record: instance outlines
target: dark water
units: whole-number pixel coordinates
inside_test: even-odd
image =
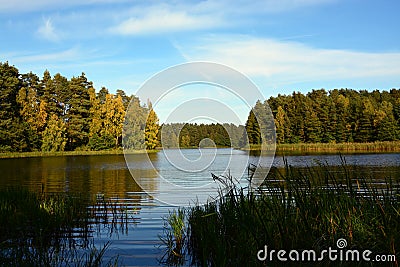
[[[124,231],[111,231],[103,228],[95,237],[95,242],[99,245],[111,240],[111,245],[107,252],[107,256],[119,255],[120,263],[126,266],[159,266],[158,259],[162,256],[163,250],[159,248],[160,243],[158,235],[162,234],[163,224],[163,218],[175,207],[158,201],[157,199],[172,201],[178,199],[186,200],[192,198],[195,202],[197,192],[206,195],[210,192],[212,183],[211,172],[220,175],[228,172],[235,177],[245,176],[248,163],[256,163],[259,158],[255,155],[249,156],[247,152],[228,149],[208,150],[201,150],[194,149],[182,151],[184,157],[190,160],[186,163],[179,158],[182,154],[180,150],[170,151],[167,155],[161,152],[147,155],[143,154],[135,154],[128,157],[130,173],[123,155],[75,156],[10,159],[0,159],[0,187],[13,186],[23,186],[37,192],[71,192],[84,194],[90,197],[100,194],[116,202],[130,207],[132,220]],[[358,175],[373,176],[379,178],[400,176],[400,154],[358,154],[345,156],[345,161]],[[309,155],[307,156],[285,156],[288,164],[298,168],[327,164],[334,169],[341,164],[342,160],[338,155]],[[277,156],[273,161],[273,166],[283,167],[284,162],[283,157]],[[171,191],[162,181],[171,182],[178,185],[180,189]],[[151,197],[140,187],[138,183],[144,187]],[[202,190],[194,190],[199,186]]]

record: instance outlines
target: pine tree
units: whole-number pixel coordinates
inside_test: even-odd
[[[90,113],[90,101],[89,90],[92,86],[91,82],[88,82],[86,77],[84,73],[79,77],[73,77],[70,82],[69,87],[71,91],[71,99],[69,102],[70,107],[68,113],[67,125],[68,141],[68,147],[71,151],[79,147],[84,146],[88,143],[89,137]]]
[[[109,93],[108,89],[104,87],[102,87],[98,93],[97,95],[99,100],[101,104],[104,104],[106,100],[106,97]]]
[[[119,89],[116,92],[116,96],[119,97],[121,97],[125,111],[127,109],[131,99],[130,97],[126,95],[126,94],[123,90]]]
[[[59,118],[65,121],[66,119],[66,115],[68,111],[69,107],[69,103],[71,99],[71,92],[69,88],[69,84],[68,79],[58,73],[54,75],[53,80],[54,93],[55,93],[54,97],[56,104],[56,112],[55,112],[58,116]]]
[[[22,151],[27,149],[27,145],[24,136],[24,129],[21,121],[19,112],[20,108],[16,100],[19,91],[21,87],[20,75],[18,69],[13,66],[10,66],[7,61],[6,63],[0,63],[0,151]]]
[[[282,107],[283,106],[278,106],[277,112],[275,118],[276,133],[277,137],[277,143],[281,144],[285,143],[285,113]]]
[[[245,129],[246,127],[246,133],[249,144],[261,144],[261,134],[259,124],[253,111],[254,110],[250,111],[248,118],[246,122]]]
[[[48,70],[46,70],[43,75],[43,78],[41,82],[41,86],[39,95],[42,96],[40,100],[45,102],[46,109],[46,113],[50,116],[53,114],[59,114],[59,111],[57,107],[57,101],[55,98],[56,93],[55,92],[55,87],[53,83],[53,80]]]
[[[363,101],[361,114],[357,122],[355,132],[355,141],[358,142],[367,142],[372,141],[373,127],[373,116],[375,112],[374,108],[370,100],[370,99],[365,98]]]
[[[306,142],[312,143],[316,143],[321,142],[321,130],[322,126],[319,120],[316,112],[310,108],[306,111],[306,116],[304,121],[305,133]]]
[[[374,122],[376,130],[376,140],[383,141],[391,141],[398,140],[399,128],[393,114],[393,107],[391,103],[384,100],[380,105],[380,106],[377,112],[376,110]]]
[[[47,119],[46,105],[44,101],[40,101],[38,96],[39,86],[39,77],[32,73],[22,75],[22,86],[18,93],[17,98],[17,102],[20,106],[20,113],[26,133],[27,150],[31,151],[40,150],[41,146],[42,138],[42,133],[45,127]]]
[[[349,141],[349,138],[351,134],[351,125],[349,121],[348,122],[349,114],[349,106],[350,102],[348,98],[338,92],[337,93],[337,97],[335,97],[336,117],[336,127],[335,138],[337,143],[340,143]]]
[[[100,133],[103,128],[103,117],[102,115],[103,109],[98,98],[97,99],[96,93],[94,88],[90,88],[88,92],[89,93],[90,103],[90,107],[89,111],[90,115],[89,138],[93,137],[95,135],[100,135]]]
[[[167,124],[163,124],[160,129],[158,133],[158,142],[162,147],[167,148],[175,148],[179,147],[179,139],[174,130],[175,125]]]

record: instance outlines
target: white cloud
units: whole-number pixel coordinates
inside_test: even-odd
[[[188,4],[188,1],[180,0],[172,0],[168,1],[162,1],[171,7],[180,6],[187,6],[191,10],[204,10],[202,11],[219,10],[225,13],[234,11],[237,12],[246,12],[250,10],[253,12],[280,12],[290,10],[297,8],[306,7],[314,5],[320,5],[338,0],[257,0],[253,1],[243,0],[234,1],[222,0],[204,1]],[[139,7],[148,6],[146,7],[159,5],[159,2],[155,1],[149,1],[143,5],[144,1],[116,0],[85,0],[87,1],[75,0],[64,1],[62,0],[11,0],[0,0],[0,12],[11,12],[15,13],[36,11],[53,10],[57,10],[79,6],[92,6],[104,4],[114,5],[117,3],[126,3],[125,7],[134,5]]]
[[[51,62],[59,62],[70,61],[72,62],[76,60],[81,58],[81,54],[76,47],[62,51],[53,53],[47,53],[39,54],[41,53],[30,54],[20,55],[16,55],[9,60],[13,62],[14,63],[27,63],[31,62],[35,63],[39,63],[41,62],[49,64]]]
[[[202,61],[206,60],[221,63],[233,67],[249,76],[256,77],[263,77],[272,84],[276,85],[295,84],[293,83],[316,81],[320,82],[349,79],[368,79],[400,76],[400,53],[359,52],[355,51],[314,48],[297,42],[284,41],[235,35],[222,37],[213,36],[202,39],[196,43],[188,45],[179,44],[177,48],[188,61],[198,60]]]
[[[139,15],[133,16],[125,20],[116,26],[111,28],[110,31],[114,33],[125,35],[149,34],[156,33],[161,33],[183,31],[189,30],[210,28],[222,24],[221,20],[213,16],[198,14],[190,14],[185,11],[171,11],[167,8],[153,8],[145,12],[143,12]]]
[[[111,4],[119,2],[127,2],[130,0],[90,0],[86,1],[78,0],[71,0],[67,1],[59,0],[11,0],[13,1],[7,0],[0,0],[0,13],[16,13],[37,11],[54,10],[58,10],[71,7],[78,6],[85,6],[99,4],[106,4],[110,3]]]
[[[224,27],[233,27],[236,25],[244,25],[257,18],[256,14],[276,13],[290,11],[296,9],[325,4],[336,0],[286,0],[242,1],[235,1],[220,0],[216,1],[202,1],[194,3],[189,3],[185,1],[168,1],[161,4],[152,2],[150,4],[134,5],[118,14],[116,26],[110,28],[110,32],[125,35],[129,35],[152,34],[183,31],[205,29],[212,29]]]
[[[37,31],[40,36],[48,40],[53,41],[58,41],[60,38],[59,34],[56,31],[50,18],[43,20],[43,24],[39,27],[38,31]]]

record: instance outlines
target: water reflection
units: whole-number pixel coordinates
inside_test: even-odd
[[[127,156],[134,179],[129,171],[123,155],[77,156],[9,159],[0,159],[0,187],[13,186],[24,186],[35,192],[64,192],[81,193],[93,198],[99,194],[132,211],[132,216],[137,224],[125,235],[113,236],[113,245],[107,253],[111,256],[118,254],[125,265],[146,266],[158,265],[157,259],[161,252],[157,248],[159,241],[158,236],[162,231],[163,219],[173,207],[163,205],[148,196],[138,185],[135,180],[144,185],[147,190],[160,193],[163,189],[159,179],[160,174],[178,183],[187,182],[186,186],[190,187],[197,183],[207,183],[211,181],[211,171],[218,176],[226,172],[227,163],[231,166],[229,170],[233,176],[239,177],[248,163],[258,163],[258,155],[241,151],[218,150],[216,159],[221,163],[213,165],[213,169],[189,176],[188,173],[176,171],[161,153],[143,154],[132,154]],[[378,181],[382,179],[400,177],[400,154],[360,154],[344,156],[352,175],[367,177],[373,177]],[[323,163],[328,163],[330,172],[341,172],[341,158],[337,155],[310,155],[300,156],[284,156],[289,164],[296,168],[305,168]],[[284,161],[282,156],[278,156],[274,159],[273,166],[282,169]],[[95,238],[99,245],[110,240],[110,235],[102,235]],[[179,195],[170,196],[176,198],[187,197],[189,191],[185,187]],[[187,151],[183,153],[198,153],[198,151]]]
[[[106,156],[77,156],[32,158],[14,159],[4,159],[0,160],[0,169],[2,173],[2,178],[0,181],[0,187],[11,186],[27,186],[31,191],[48,193],[59,192],[63,192],[82,193],[91,196],[102,193],[107,197],[117,197],[122,198],[126,197],[126,192],[142,192],[141,188],[137,185],[126,167],[124,157],[120,155],[108,155]],[[137,174],[155,178],[156,174],[155,171],[139,169]]]

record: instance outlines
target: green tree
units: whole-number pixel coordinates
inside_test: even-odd
[[[261,134],[259,125],[256,117],[252,109],[249,114],[248,118],[245,125],[246,133],[249,144],[261,144]]]
[[[316,143],[321,142],[321,134],[322,126],[317,114],[311,107],[308,107],[305,113],[304,125],[305,131],[305,138],[306,142],[312,143]]]
[[[66,121],[66,116],[68,112],[69,108],[69,103],[71,99],[72,94],[69,88],[69,82],[67,78],[58,73],[54,75],[53,80],[54,94],[55,92],[54,99],[56,103],[55,113],[57,114],[59,118],[65,121]]]
[[[23,121],[24,128],[26,133],[26,140],[29,151],[35,150],[39,150],[41,148],[42,136],[47,120],[46,105],[44,101],[40,101],[38,96],[39,86],[39,79],[34,73],[22,74],[22,86],[18,93],[17,98],[17,102],[20,106],[20,115]]]
[[[159,135],[158,142],[162,147],[167,148],[175,148],[179,147],[179,139],[174,129],[175,125],[167,124],[163,124],[160,129],[159,131]]]
[[[90,102],[90,110],[89,108],[90,117],[89,134],[89,138],[90,138],[96,135],[99,136],[103,128],[103,121],[104,119],[102,115],[103,111],[102,104],[101,106],[100,101],[96,95],[95,88],[91,88],[88,90]]]
[[[349,99],[342,94],[341,95],[337,89],[334,94],[334,100],[336,108],[336,136],[335,138],[337,143],[348,142],[351,134],[351,124],[348,120],[349,116],[349,106],[350,102]]]
[[[89,88],[92,88],[92,83],[87,80],[83,72],[82,75],[78,77],[73,77],[70,82],[69,86],[71,93],[71,98],[69,102],[69,106],[67,122],[68,144],[68,149],[73,150],[79,147],[84,146],[88,143],[89,138],[90,118],[90,101]]]
[[[6,63],[0,63],[0,151],[22,151],[27,149],[27,145],[24,136],[24,129],[20,117],[19,111],[20,107],[16,100],[19,91],[21,87],[20,75],[18,69],[13,66],[10,66],[7,61]]]
[[[355,141],[358,142],[367,142],[372,140],[373,126],[373,118],[375,111],[375,110],[370,100],[370,99],[365,98],[363,101],[362,108],[363,106],[362,111],[360,117],[357,122],[355,132]]]
[[[380,141],[391,141],[398,140],[399,128],[393,114],[393,107],[391,103],[384,100],[380,105],[379,109],[375,114],[376,117],[374,121],[376,125],[376,139]]]
[[[128,96],[126,94],[123,90],[119,89],[116,91],[116,95],[117,97],[121,97],[123,104],[125,110],[126,110],[130,102],[131,98]]]
[[[99,100],[101,104],[104,104],[106,100],[106,96],[109,94],[109,90],[107,88],[103,87],[102,87],[98,93],[97,95]]]
[[[277,142],[281,144],[284,143],[285,143],[285,116],[286,116],[285,112],[282,107],[283,106],[278,106],[278,109],[275,118],[276,133],[277,137]]]
[[[41,83],[41,90],[40,88],[39,94],[41,98],[41,102],[45,102],[46,109],[46,113],[50,116],[53,114],[59,114],[59,111],[56,98],[55,97],[56,95],[54,83],[49,71],[47,70],[43,73],[43,77]]]

